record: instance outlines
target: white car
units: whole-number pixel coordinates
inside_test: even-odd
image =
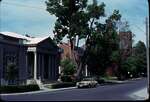
[[[95,79],[94,81],[94,78],[85,78],[81,81],[76,83],[76,86],[79,88],[84,87],[88,87],[88,88],[92,87],[96,87],[98,83]]]

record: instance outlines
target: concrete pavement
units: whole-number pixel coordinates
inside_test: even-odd
[[[130,93],[130,97],[135,99],[136,100],[148,100],[149,98],[149,94],[147,88],[145,88],[147,87],[143,88],[131,94]]]

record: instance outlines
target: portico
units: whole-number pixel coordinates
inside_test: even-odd
[[[29,79],[33,79],[43,81],[48,80],[50,81],[59,79],[58,78],[58,74],[59,68],[58,70],[59,62],[59,53],[57,52],[47,50],[47,49],[42,48],[41,49],[39,45],[35,46],[32,46],[28,47],[27,54],[28,62],[27,60],[28,65],[28,69]]]
[[[18,69],[17,79],[14,79],[14,84],[18,83],[19,84],[25,83],[29,80],[35,79],[35,80],[43,82],[48,81],[55,81],[57,80],[59,76],[59,72],[60,56],[59,47],[54,43],[50,37],[42,37],[38,38],[23,36],[15,33],[9,32],[1,32],[0,35],[1,36],[0,43],[0,67],[1,73],[0,77],[4,84],[5,81],[7,85],[8,83],[9,85],[8,79],[7,81],[6,76],[7,68],[9,63],[14,63],[16,68]]]

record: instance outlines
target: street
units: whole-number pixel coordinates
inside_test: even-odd
[[[125,83],[120,84],[106,85],[99,85],[98,87],[94,88],[83,88],[79,89],[77,88],[73,89],[61,90],[48,92],[44,92],[32,94],[14,95],[2,95],[1,98],[2,100],[7,101],[91,101],[114,100],[136,100],[132,98],[129,95],[132,93],[145,87],[147,87],[147,80],[146,78],[142,78],[142,79],[135,80],[131,80]]]

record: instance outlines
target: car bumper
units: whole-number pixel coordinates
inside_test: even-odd
[[[79,88],[86,87],[88,87],[91,85],[87,84],[81,84],[76,86]]]

